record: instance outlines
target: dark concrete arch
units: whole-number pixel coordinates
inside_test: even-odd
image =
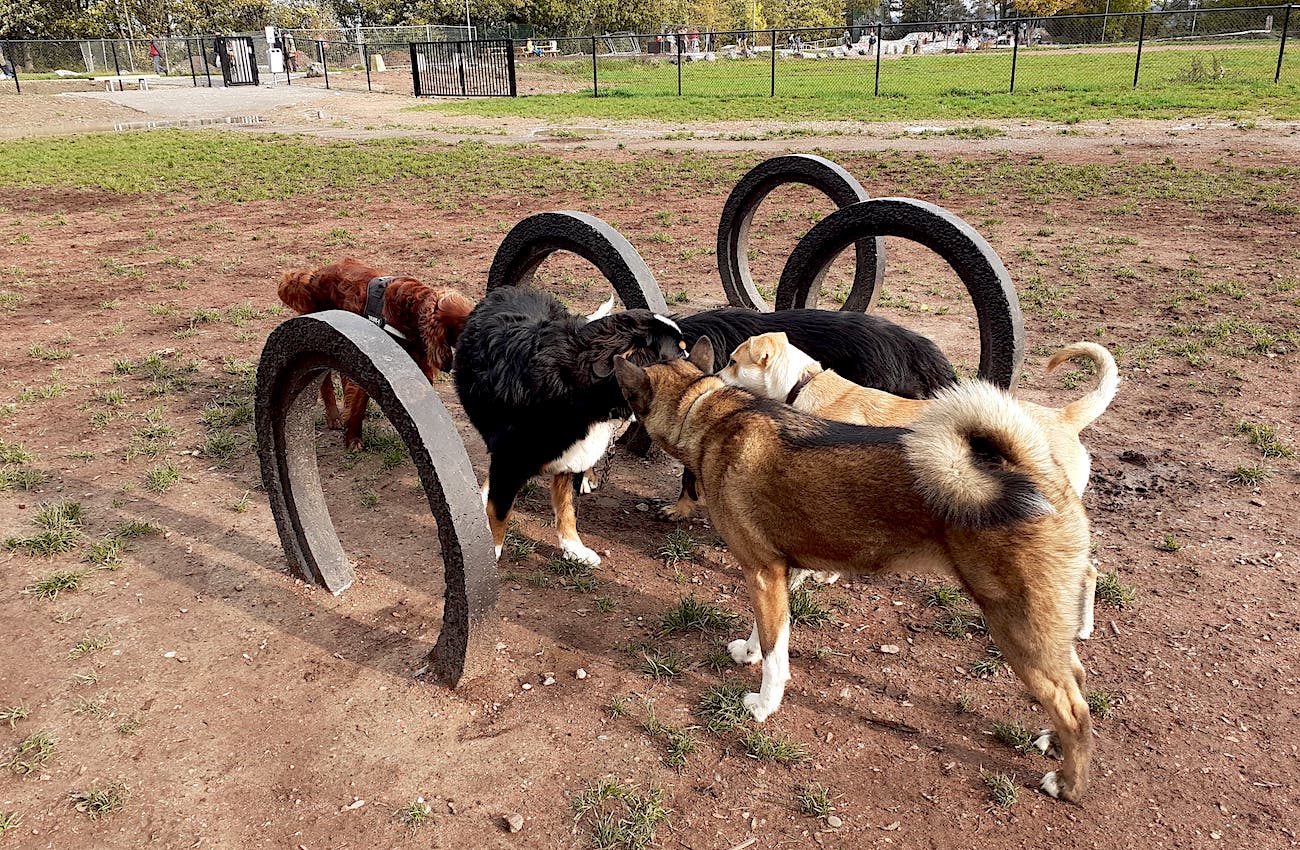
[[[889,236],[905,238],[928,247],[945,260],[963,282],[975,306],[980,333],[980,378],[1013,390],[1018,380],[1024,357],[1023,319],[1014,286],[1006,267],[986,240],[959,217],[936,205],[908,198],[882,198],[865,201],[840,209],[817,224],[798,243],[786,263],[776,295],[777,310],[803,305],[818,289],[833,260],[846,247],[865,238]]]
[[[724,205],[718,228],[717,243],[718,270],[729,305],[765,311],[771,310],[752,280],[748,258],[749,233],[754,214],[765,198],[780,186],[792,183],[807,185],[827,195],[840,209],[868,199],[869,195],[854,177],[838,165],[822,157],[802,153],[770,158],[754,167],[739,180]],[[856,270],[852,288],[841,309],[868,313],[874,305],[877,289],[885,274],[885,243],[883,238],[863,238],[856,243]],[[808,296],[815,303],[818,292],[814,289]],[[802,301],[798,306],[816,306]]]
[[[594,216],[574,211],[553,211],[531,215],[517,223],[506,236],[498,248],[489,271],[487,291],[503,286],[530,285],[537,269],[551,254],[562,250],[572,252],[594,265],[613,286],[624,306],[629,309],[643,308],[667,315],[668,307],[656,279],[643,259],[627,239],[606,222]]]
[[[435,679],[451,687],[469,672],[478,673],[492,655],[485,622],[495,603],[497,580],[495,559],[475,474],[455,425],[426,377],[390,336],[355,313],[333,310],[291,318],[272,331],[264,347],[257,373],[255,419],[262,478],[286,557],[299,576],[338,594],[351,584],[355,576],[333,526],[321,487],[313,427],[320,384],[327,371],[337,371],[362,386],[383,411],[408,448],[438,528],[445,587],[442,629],[428,659],[428,670]]]

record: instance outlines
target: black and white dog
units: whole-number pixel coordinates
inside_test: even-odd
[[[467,416],[485,441],[490,457],[488,481],[484,489],[485,508],[499,558],[513,502],[526,480],[540,473],[552,476],[552,498],[560,546],[565,556],[594,565],[601,560],[577,535],[573,476],[591,468],[609,448],[621,423],[632,414],[613,375],[613,359],[619,354],[642,366],[687,356],[680,326],[671,319],[644,309],[611,314],[612,300],[590,317],[571,314],[555,297],[530,288],[507,287],[491,291],[470,313],[456,347],[454,375],[456,389]]]

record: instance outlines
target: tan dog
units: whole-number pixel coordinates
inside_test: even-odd
[[[1084,507],[1039,426],[1009,395],[983,382],[970,382],[941,392],[912,422],[910,430],[853,426],[819,419],[727,385],[702,371],[713,364],[710,343],[703,337],[692,350],[690,359],[643,368],[617,357],[614,370],[629,404],[654,440],[697,476],[709,498],[711,519],[744,571],[756,617],[756,645],[737,640],[732,646],[736,661],[763,664],[763,686],[744,700],[759,722],[778,709],[789,677],[788,575],[792,567],[859,574],[930,567],[953,574],[982,609],[991,635],[1011,666],[1047,711],[1061,745],[1063,765],[1043,777],[1040,787],[1051,796],[1077,801],[1087,788],[1092,745],[1091,717],[1084,695],[1085,672],[1073,647],[1083,611],[1078,589],[1088,568],[1089,532]]]
[[[717,375],[725,382],[768,398],[784,400],[797,410],[837,422],[882,427],[909,427],[933,401],[908,399],[855,384],[826,369],[790,342],[784,333],[770,333],[752,337],[736,348],[729,362]],[[1018,399],[1019,407],[1041,427],[1055,461],[1062,465],[1075,491],[1082,497],[1090,474],[1090,457],[1078,434],[1105,411],[1117,392],[1119,381],[1115,360],[1103,346],[1088,342],[1079,342],[1061,349],[1050,359],[1046,369],[1049,374],[1065,362],[1080,356],[1092,361],[1099,376],[1098,386],[1091,392],[1062,408],[1051,408]],[[1084,585],[1085,612],[1078,638],[1087,639],[1093,631],[1093,600],[1097,575],[1095,568],[1090,566]],[[833,576],[817,575],[818,581],[834,581]]]

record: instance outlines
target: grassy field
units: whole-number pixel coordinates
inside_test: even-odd
[[[776,97],[770,96],[770,59],[689,63],[682,68],[682,96],[677,96],[677,66],[616,59],[599,61],[601,98],[590,97],[590,61],[550,61],[543,66],[551,73],[587,87],[583,91],[533,96],[511,100],[451,101],[416,107],[472,115],[563,118],[584,116],[617,119],[716,120],[798,119],[825,120],[904,120],[926,118],[1026,118],[1073,122],[1088,118],[1152,118],[1212,114],[1239,117],[1267,114],[1280,119],[1300,118],[1300,58],[1288,56],[1280,86],[1272,82],[1278,50],[1272,45],[1200,50],[1149,47],[1144,51],[1138,89],[1132,88],[1135,52],[1069,52],[1025,49],[1018,58],[1016,93],[1008,93],[1012,59],[1008,51],[935,56],[891,57],[881,63],[880,97],[873,96],[875,65],[870,59],[836,60],[776,59]]]

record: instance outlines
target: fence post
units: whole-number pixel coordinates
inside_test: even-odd
[[[417,97],[421,96],[420,74],[419,65],[417,59],[417,47],[415,42],[409,42],[409,48],[413,80],[413,95]]]
[[[190,40],[187,36],[185,40],[187,51],[187,55],[191,72],[192,81],[193,87],[197,87],[197,80],[196,71],[194,65],[194,59]]]
[[[777,32],[774,28],[771,33],[770,82],[770,97],[775,97],[775,77],[776,65],[777,43]]]
[[[279,36],[278,40],[282,54],[282,59],[286,75],[286,85],[292,86],[291,78],[290,63],[290,59],[283,36]],[[270,60],[268,54],[268,65]]]
[[[324,44],[324,40],[317,40],[318,53],[323,70],[325,85],[328,91],[330,85],[328,75],[328,68]]]
[[[1140,27],[1133,81],[1133,87],[1136,88],[1138,84],[1142,51],[1144,40],[1145,26],[1147,19],[1147,14],[1143,13],[1140,20]]]
[[[876,43],[875,81],[874,92],[874,96],[879,96],[879,89],[883,28],[883,22],[878,22],[875,27]]]
[[[362,41],[360,45],[360,51],[366,73],[367,81],[367,91],[372,93],[369,56],[364,41]]]
[[[116,44],[116,39],[109,44],[111,45],[115,70],[115,74],[119,79],[119,85],[121,75],[118,54]]]
[[[1284,15],[1284,19],[1275,74],[1275,84],[1279,83],[1287,40],[1287,36],[1292,9],[1292,5],[1288,3]]]
[[[1011,69],[1010,85],[1009,92],[1014,94],[1015,88],[1018,53],[1018,47],[1020,39],[1018,25],[1012,30],[1013,48],[1013,59]]]
[[[677,95],[682,96],[682,71],[684,34],[679,32],[675,38],[677,58]]]
[[[507,53],[508,80],[510,96],[517,97],[517,89],[516,58],[513,39],[506,39]]]
[[[16,91],[16,94],[21,94],[21,88],[19,80],[18,67],[18,63],[10,56],[10,63],[12,67]]]
[[[207,43],[206,39],[201,38],[199,39],[203,61],[205,68],[205,74],[208,88],[212,88],[211,67],[208,62],[206,53]],[[215,55],[214,59],[219,60]]]
[[[462,96],[467,94],[466,70],[465,66],[464,47],[465,42],[457,41],[455,44],[456,50],[455,55],[461,91]]]
[[[593,86],[593,97],[599,97],[598,86],[597,53],[597,40],[594,34],[591,36],[592,58]]]

